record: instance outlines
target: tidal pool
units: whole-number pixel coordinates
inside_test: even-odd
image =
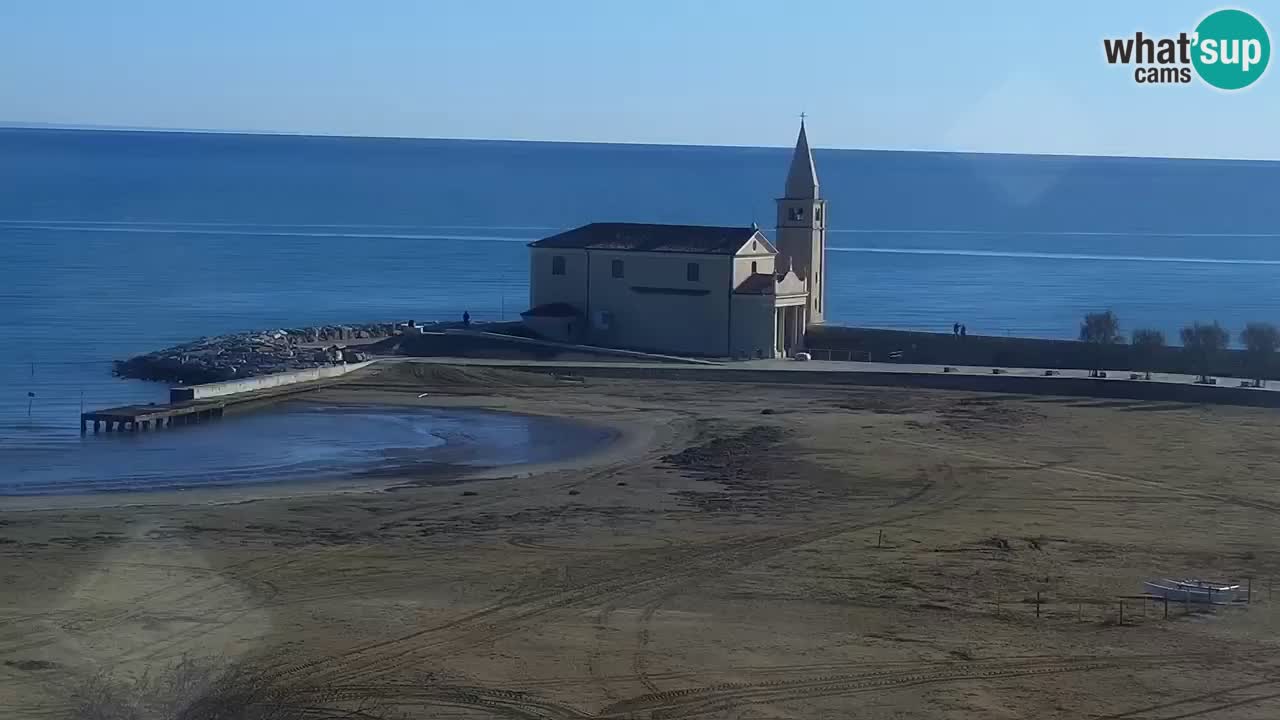
[[[89,434],[76,443],[0,449],[0,495],[60,495],[111,492],[172,490],[331,479],[355,476],[417,476],[428,482],[461,469],[547,462],[586,453],[613,439],[610,431],[567,420],[472,409],[443,409],[377,405],[330,405],[294,401],[204,424],[147,432]]]

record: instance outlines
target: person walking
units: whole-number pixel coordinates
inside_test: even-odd
[[[470,327],[470,316],[468,311],[464,311],[462,318],[462,321],[465,329]]]
[[[959,334],[963,339],[967,334],[967,330],[965,324],[959,324]]]
[[[953,336],[958,336],[960,332],[960,324],[956,321],[953,325]]]

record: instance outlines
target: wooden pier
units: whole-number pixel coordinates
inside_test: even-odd
[[[126,431],[133,432],[200,423],[222,418],[227,402],[206,400],[159,405],[142,405],[126,406],[83,413],[80,422],[81,434],[87,433],[91,422],[94,433],[100,432],[105,424],[105,432]]]
[[[94,432],[134,432],[201,423],[222,418],[228,408],[238,409],[312,391],[344,382],[347,373],[367,367],[371,361],[354,364],[290,372],[198,386],[187,386],[170,389],[170,404],[133,405],[81,413],[80,432],[86,435],[91,423]],[[198,388],[204,397],[192,398]],[[220,390],[219,394],[213,395],[210,390]]]

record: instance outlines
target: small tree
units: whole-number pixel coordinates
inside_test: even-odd
[[[1211,324],[1198,323],[1182,328],[1180,335],[1183,347],[1188,354],[1199,375],[1199,382],[1207,383],[1214,359],[1229,343],[1229,333],[1215,321]]]
[[[1121,342],[1121,338],[1118,318],[1110,309],[1106,311],[1086,314],[1080,328],[1080,341],[1090,344],[1094,367],[1091,371],[1091,376],[1097,376],[1103,362],[1103,350],[1105,346],[1111,345]]]
[[[1151,366],[1157,353],[1165,344],[1165,336],[1160,330],[1152,329],[1138,329],[1133,332],[1131,340],[1135,362],[1138,369],[1144,369],[1147,381],[1151,379]]]
[[[1241,333],[1240,339],[1246,350],[1246,357],[1249,368],[1253,373],[1257,387],[1264,387],[1266,377],[1273,355],[1280,346],[1280,329],[1269,323],[1258,322],[1248,324]]]

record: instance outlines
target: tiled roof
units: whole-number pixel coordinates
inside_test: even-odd
[[[657,252],[672,252],[710,254],[733,254],[758,231],[755,227],[732,227],[623,223],[593,223],[530,243],[531,248],[591,249]]]
[[[754,273],[743,280],[735,290],[736,293],[745,294],[774,294],[776,286],[776,277],[770,273]]]
[[[559,302],[539,305],[521,313],[522,316],[533,317],[571,317],[580,316],[581,314],[575,307],[567,303]]]

